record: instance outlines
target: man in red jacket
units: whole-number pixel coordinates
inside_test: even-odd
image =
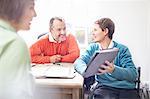
[[[30,47],[31,57],[32,63],[41,63],[39,64],[48,63],[65,62],[73,63],[79,56],[80,52],[77,42],[75,38],[72,34],[66,34],[66,27],[65,23],[63,19],[58,17],[53,17],[55,18],[51,18],[49,25],[50,25],[49,32],[47,36],[39,40],[34,44]]]

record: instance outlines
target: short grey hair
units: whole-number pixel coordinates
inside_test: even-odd
[[[62,22],[66,22],[65,21],[63,18],[59,17],[53,17],[50,19],[49,26],[51,30],[54,22],[54,20],[58,20]]]
[[[20,19],[22,16],[24,12],[25,8],[28,4],[29,1],[32,1],[30,0],[0,0],[0,18],[10,21],[14,21],[18,23],[19,23]]]

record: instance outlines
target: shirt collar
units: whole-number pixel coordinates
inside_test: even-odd
[[[113,48],[114,47],[114,43],[111,39],[111,41],[108,47],[109,48]],[[99,47],[101,51],[102,49],[101,44],[99,44]]]
[[[59,42],[55,41],[51,34],[51,32],[49,32],[48,36],[49,42],[60,43],[62,42]],[[66,35],[67,36],[70,34],[67,32]]]
[[[51,33],[50,31],[48,35],[49,41],[50,42],[58,43],[56,42],[58,41],[55,41],[51,34]]]
[[[10,23],[1,19],[0,20],[0,27],[11,31],[16,32],[15,28],[12,27]]]

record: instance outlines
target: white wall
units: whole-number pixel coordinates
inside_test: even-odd
[[[148,36],[147,37],[147,41],[148,51],[150,51],[150,0],[149,0],[148,4],[149,2],[148,6],[149,4],[148,11],[148,33],[147,31]],[[150,71],[149,73],[150,68],[149,64],[145,67],[147,67],[148,77],[149,75],[149,82],[150,80]],[[150,59],[150,53],[148,53],[148,59]],[[150,62],[148,61],[147,61],[148,63]]]
[[[54,16],[61,16],[65,18],[68,24],[69,23],[70,23],[72,27],[85,27],[85,29],[89,29],[90,25],[97,19],[101,17],[110,17],[115,22],[116,26],[116,30],[114,36],[114,40],[115,40],[128,46],[132,54],[134,62],[135,62],[136,66],[141,66],[142,68],[142,80],[145,81],[150,80],[150,74],[149,72],[150,68],[149,64],[148,59],[150,56],[148,50],[150,50],[150,5],[149,0],[37,0],[36,3],[37,16],[33,21],[33,25],[32,23],[31,30],[27,32],[29,33],[19,33],[25,40],[28,44],[29,46],[36,41],[37,35],[38,35],[42,32],[44,32],[48,31],[48,27],[49,19]]]

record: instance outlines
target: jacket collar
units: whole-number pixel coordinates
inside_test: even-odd
[[[114,47],[114,43],[111,39],[111,41],[108,47],[109,48],[113,48]],[[99,47],[101,51],[102,49],[101,44],[99,44]]]
[[[10,23],[1,19],[0,20],[0,27],[11,31],[16,32],[15,28],[12,27]]]

